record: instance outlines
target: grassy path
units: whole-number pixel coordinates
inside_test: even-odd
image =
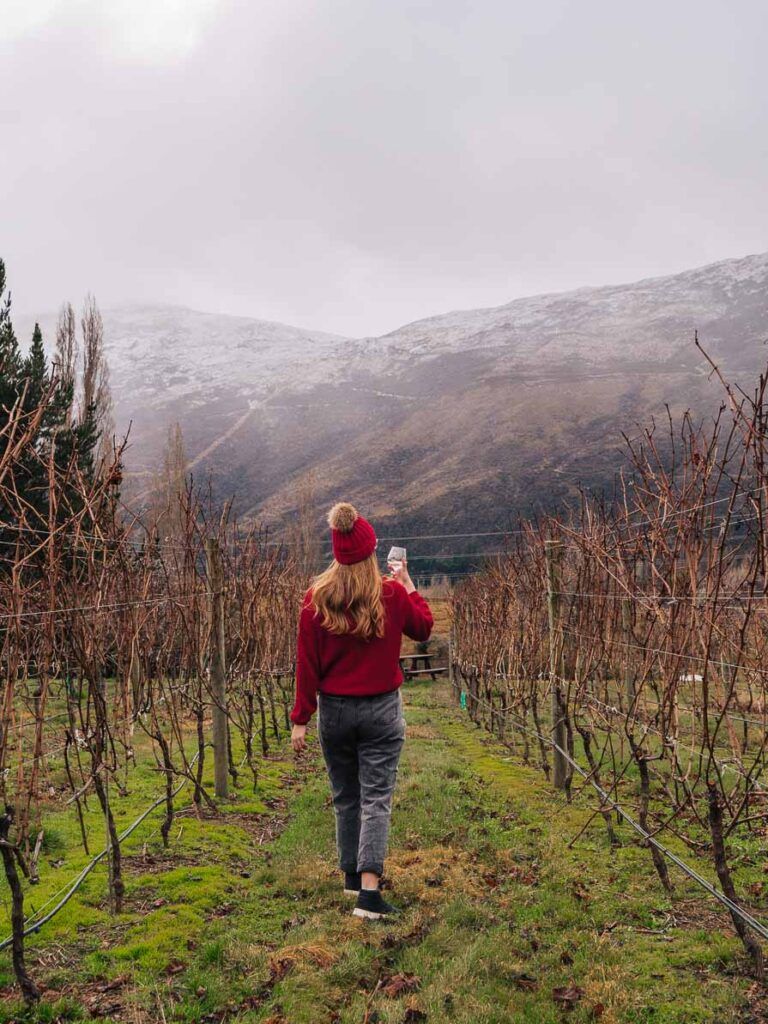
[[[91,907],[92,934],[77,932],[77,908],[40,947],[39,958],[52,957],[52,988],[36,1020],[231,1022],[274,1024],[357,1024],[559,1022],[756,1024],[764,1018],[739,948],[722,915],[681,882],[673,902],[661,892],[646,852],[632,845],[612,854],[598,823],[570,850],[567,844],[587,819],[585,809],[568,807],[547,791],[540,774],[517,764],[448,706],[445,688],[416,682],[406,689],[408,736],[396,798],[388,876],[404,915],[398,923],[367,923],[352,917],[334,865],[331,810],[315,747],[299,773],[276,761],[266,780],[267,808],[235,803],[223,822],[189,823],[167,863],[151,843],[143,853],[145,870],[131,877],[126,921],[111,924],[100,907]],[[55,966],[55,951],[69,942],[84,952],[77,962]],[[6,1002],[0,1020],[23,1020]],[[202,860],[193,853],[205,842]]]

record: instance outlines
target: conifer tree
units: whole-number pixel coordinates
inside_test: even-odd
[[[63,353],[66,361],[62,374],[60,364],[49,368],[40,327],[36,323],[28,355],[22,356],[12,324],[10,295],[6,293],[5,264],[0,259],[0,428],[5,423],[17,402],[22,400],[24,412],[31,412],[45,399],[45,410],[33,444],[14,474],[19,499],[13,510],[0,506],[0,546],[11,545],[15,540],[19,517],[24,509],[25,529],[47,530],[49,523],[49,472],[52,459],[59,479],[64,479],[74,462],[79,473],[89,480],[95,472],[95,451],[100,439],[98,403],[102,401],[102,409],[111,407],[103,397],[106,378],[106,364],[100,342],[95,348],[98,354],[93,375],[96,389],[88,405],[75,409],[75,371],[76,347],[69,348],[69,338],[57,333],[57,357]],[[70,516],[76,507],[77,498],[73,487],[59,507],[61,516]],[[95,317],[99,313],[92,301],[91,312]]]
[[[11,410],[18,396],[17,383],[20,375],[22,360],[17,341],[10,318],[11,298],[10,294],[6,294],[6,273],[4,261],[0,260],[0,415],[3,423],[8,415],[1,410]]]

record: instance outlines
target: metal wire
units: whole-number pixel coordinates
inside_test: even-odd
[[[545,736],[529,726],[515,715],[510,713],[511,718],[516,719],[518,727],[548,744],[555,750],[559,752],[577,773],[594,788],[600,797],[602,805],[615,811],[634,831],[666,857],[690,878],[698,884],[761,937],[768,940],[768,928],[738,904],[733,901],[645,829],[592,778],[591,773],[586,772],[566,751],[550,737]],[[483,704],[494,712],[493,705],[473,694],[471,700]],[[500,740],[503,745],[511,749],[510,745]]]
[[[593,642],[597,641],[604,644],[616,644],[620,646],[631,648],[696,662],[706,665],[716,660],[682,652],[650,647],[618,639],[607,640],[600,636],[593,636],[565,626],[559,626],[563,632],[582,637]],[[717,659],[716,664],[720,666],[761,675],[768,675],[768,671],[754,667],[721,661]]]
[[[16,619],[46,616],[53,616],[92,611],[105,611],[133,607],[155,605],[174,601],[174,597],[167,596],[157,598],[97,605],[85,606],[63,607],[51,609],[43,609],[25,612],[0,614],[0,620]]]
[[[72,897],[98,863],[108,855],[109,847],[105,846],[103,850],[93,858],[71,883],[66,894],[56,905],[53,909],[40,920],[31,925],[26,922],[27,926],[23,933],[24,937],[35,934],[59,912]],[[118,843],[122,844],[149,815],[155,808],[166,801],[167,797],[165,793],[152,803],[118,838]],[[8,947],[13,941],[13,936],[10,936],[0,942],[0,952]],[[185,778],[173,792],[172,797],[176,796],[190,780]],[[196,753],[190,764],[190,769],[200,755]],[[49,905],[54,896],[43,907]],[[63,891],[64,886],[59,892]]]

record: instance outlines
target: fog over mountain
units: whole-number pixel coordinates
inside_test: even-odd
[[[579,480],[590,487],[607,484],[624,461],[620,430],[631,431],[669,404],[677,411],[690,407],[703,415],[722,398],[693,342],[694,330],[725,372],[747,382],[765,362],[768,331],[768,253],[721,262],[669,277],[521,299],[496,308],[453,312],[408,324],[382,337],[350,339],[253,319],[215,315],[176,307],[135,306],[103,311],[119,429],[131,426],[130,489],[138,495],[157,460],[170,422],[181,422],[193,473],[200,479],[210,474],[219,496],[233,494],[240,512],[279,523],[295,505],[298,484],[313,470],[319,500],[345,495],[397,529],[503,529],[517,516],[574,496]],[[53,339],[53,317],[43,321],[47,339]]]

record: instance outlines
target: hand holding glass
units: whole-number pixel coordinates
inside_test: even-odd
[[[406,558],[406,550],[404,547],[392,546],[388,554],[387,559],[388,565],[392,571],[398,571],[403,568],[403,564]]]

